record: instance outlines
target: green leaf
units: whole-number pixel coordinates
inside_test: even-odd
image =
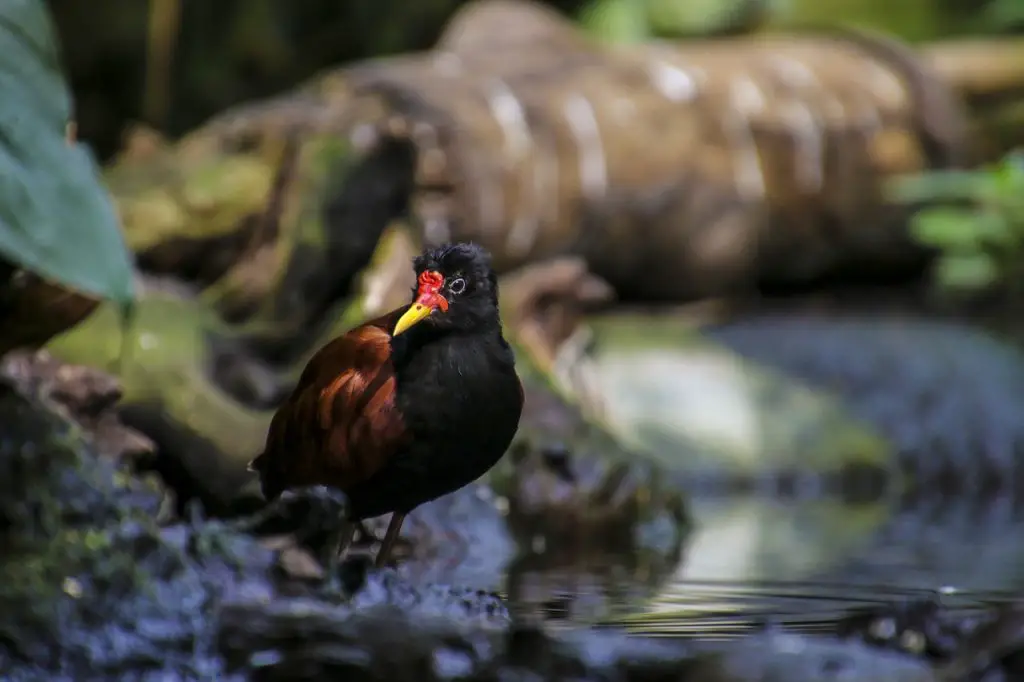
[[[996,247],[1002,250],[1018,248],[1021,239],[1021,235],[1004,211],[993,210],[978,210],[974,224],[974,235],[977,245],[982,248]]]
[[[1014,154],[1008,154],[991,170],[991,174],[997,200],[1004,197],[1013,198],[1024,189],[1024,169],[1020,164],[1020,160]]]
[[[935,274],[940,282],[951,289],[966,290],[975,290],[983,288],[995,282],[999,275],[999,269],[992,257],[983,253],[973,253],[969,254],[948,254],[938,261]]]
[[[1024,3],[1019,0],[992,0],[982,11],[982,16],[987,27],[994,29],[1012,28],[1024,21]]]
[[[987,187],[992,184],[989,174],[983,171],[941,171],[893,177],[886,185],[885,192],[888,199],[902,203],[930,202],[940,200],[950,201],[959,200],[974,200],[985,194]]]
[[[134,297],[132,256],[125,246],[112,201],[103,186],[95,160],[84,146],[66,142],[66,126],[70,119],[70,96],[61,72],[53,27],[44,0],[3,0],[0,4],[0,148],[0,255],[35,273],[78,290],[127,305]]]
[[[644,6],[648,23],[654,35],[668,38],[706,35],[734,28],[737,23],[745,19],[749,13],[760,9],[755,5],[762,0],[632,0],[634,4]]]
[[[1006,155],[991,173],[993,180],[993,190],[990,196],[986,198],[989,205],[997,207],[1006,214],[1010,220],[1019,222],[1024,213],[1024,164],[1020,152],[1013,152]]]
[[[975,247],[979,242],[979,213],[972,209],[966,209],[942,207],[921,210],[914,217],[911,223],[911,234],[922,245],[942,248],[957,247]]]

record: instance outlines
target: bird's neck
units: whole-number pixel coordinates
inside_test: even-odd
[[[391,339],[391,360],[396,372],[400,375],[413,359],[423,354],[444,356],[451,352],[458,354],[475,353],[483,353],[497,361],[507,361],[514,364],[514,358],[511,348],[503,336],[500,323],[467,333],[463,333],[456,330],[440,330],[424,325],[409,330],[405,333]]]

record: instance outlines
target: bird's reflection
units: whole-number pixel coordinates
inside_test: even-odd
[[[506,568],[506,594],[510,610],[517,619],[533,622],[593,623],[613,616],[651,599],[673,575],[682,552],[682,540],[668,552],[639,547],[634,543],[602,543],[598,538],[580,538],[574,543],[553,543],[538,551],[536,547],[524,547]]]

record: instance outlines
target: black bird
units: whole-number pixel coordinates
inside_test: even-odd
[[[294,390],[272,418],[264,451],[249,464],[259,474],[263,495],[271,502],[287,490],[325,486],[343,491],[348,499],[347,518],[340,521],[329,551],[330,570],[351,541],[357,522],[389,512],[393,514],[375,562],[380,567],[387,561],[406,515],[415,507],[467,485],[492,468],[504,454],[518,429],[524,398],[511,347],[504,338],[498,308],[498,283],[487,252],[475,244],[459,243],[433,248],[412,261],[418,279],[411,304],[353,329],[327,343],[308,362]]]

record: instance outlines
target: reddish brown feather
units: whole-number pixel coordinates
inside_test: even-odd
[[[263,453],[251,465],[261,474],[264,493],[268,498],[276,497],[283,489],[307,485],[326,484],[346,491],[366,480],[382,467],[405,442],[406,432],[401,415],[395,406],[395,376],[390,360],[390,331],[404,307],[353,329],[328,343],[311,358],[292,393],[272,419]]]

